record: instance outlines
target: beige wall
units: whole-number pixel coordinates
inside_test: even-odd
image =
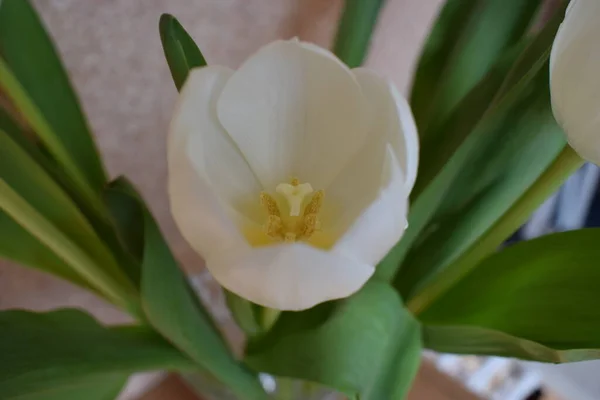
[[[275,39],[295,36],[327,46],[335,30],[335,21],[340,12],[342,0],[43,0],[33,0],[57,43],[92,126],[111,176],[126,174],[139,187],[154,211],[176,254],[188,272],[201,269],[201,261],[179,236],[169,215],[165,189],[166,173],[164,151],[166,129],[176,94],[162,52],[157,27],[160,14],[166,12],[176,15],[197,41],[210,63],[223,64],[234,67],[260,46]],[[393,80],[406,92],[412,68],[422,42],[441,0],[390,0],[383,12],[368,63]],[[105,321],[121,321],[124,317],[91,295],[41,273],[0,262],[0,308],[24,307],[38,310],[67,305],[87,308]]]

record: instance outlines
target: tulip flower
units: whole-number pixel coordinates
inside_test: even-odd
[[[600,165],[600,81],[598,73],[600,68],[600,0],[572,0],[567,10],[565,18],[558,32],[553,45],[550,62],[550,83],[553,109],[555,117],[564,130],[570,145],[584,158]]]
[[[377,264],[400,238],[405,230],[408,198],[416,177],[418,153],[417,132],[411,111],[406,101],[390,83],[366,69],[349,69],[330,52],[311,44],[293,40],[272,42],[249,58],[237,71],[221,66],[209,66],[192,70],[181,92],[170,128],[168,143],[168,188],[173,216],[185,239],[203,257],[210,272],[223,287],[257,304],[282,310],[302,310],[328,300],[347,297],[361,288],[373,273]]]

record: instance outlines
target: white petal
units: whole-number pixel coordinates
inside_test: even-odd
[[[417,176],[419,153],[418,133],[412,112],[407,101],[399,92],[392,82],[384,79],[367,69],[359,68],[352,70],[355,75],[367,100],[369,117],[369,141],[379,135],[385,135],[388,142],[392,144],[398,160],[404,172],[407,195],[411,191]]]
[[[598,79],[600,68],[600,48],[597,41],[600,36],[600,2],[596,0],[578,0],[571,3],[564,21],[558,33],[553,46],[550,63],[552,104],[555,116],[563,128],[572,147],[583,157],[595,163],[600,165],[600,79]]]
[[[238,146],[254,172],[267,190],[274,190],[276,185],[296,177],[303,182],[309,182],[316,190],[326,187],[356,151],[363,145],[366,136],[364,102],[361,90],[352,73],[330,53],[316,46],[295,41],[278,41],[264,47],[244,63],[227,84],[218,102],[218,113],[220,121]]]
[[[366,264],[377,265],[390,250],[401,238],[407,226],[408,195],[405,190],[405,185],[401,170],[392,147],[388,146],[384,159],[384,168],[379,178],[380,189],[373,200],[364,206],[361,214],[355,218],[352,224],[338,241],[335,246],[334,251],[344,254],[349,258],[356,259]]]
[[[325,252],[299,243],[293,244],[254,248],[233,248],[206,260],[207,267],[218,282],[227,289],[257,304],[282,310],[303,310],[325,301],[346,297],[359,290],[374,272],[373,267],[331,252]]]
[[[168,189],[172,213],[176,223],[185,238],[195,250],[206,258],[212,252],[244,240],[232,218],[238,215],[236,211],[236,200],[253,191],[256,196],[260,193],[256,180],[235,147],[218,123],[215,114],[215,102],[224,84],[231,75],[231,71],[222,67],[207,67],[192,71],[181,93],[169,131],[168,148]]]

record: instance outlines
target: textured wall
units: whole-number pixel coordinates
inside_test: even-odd
[[[126,174],[139,187],[151,206],[183,266],[190,272],[201,270],[201,261],[179,236],[169,215],[165,189],[166,171],[164,149],[166,130],[176,94],[162,52],[157,27],[160,13],[167,12],[177,16],[199,44],[210,63],[223,64],[234,67],[263,44],[278,38],[289,38],[294,36],[326,46],[330,45],[341,6],[342,0],[42,0],[34,0],[61,53],[82,102],[111,175]],[[405,91],[421,44],[441,0],[389,0],[383,12],[368,63],[393,80]],[[123,316],[91,295],[41,273],[0,262],[0,308],[22,307],[34,309],[47,309],[65,305],[85,307],[105,321],[121,321]]]

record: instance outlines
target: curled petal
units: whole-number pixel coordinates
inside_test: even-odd
[[[218,123],[215,114],[215,102],[223,87],[233,72],[224,67],[208,67],[192,71],[183,89],[169,130],[168,149],[168,191],[173,218],[184,237],[196,251],[206,258],[211,251],[243,241],[234,218],[246,219],[242,213],[235,208],[240,198],[260,191],[257,181],[235,147]]]
[[[401,238],[407,226],[408,196],[406,192],[403,175],[392,147],[388,145],[387,150],[383,158],[383,169],[378,177],[371,178],[378,183],[378,190],[372,194],[372,198],[355,198],[356,204],[347,204],[348,210],[357,209],[362,210],[358,216],[349,215],[342,219],[344,233],[336,244],[333,251],[340,252],[348,257],[370,265],[376,265]],[[356,164],[355,169],[349,167],[348,175],[352,174],[353,170],[358,171],[368,167],[369,159],[365,157]],[[341,180],[336,184],[343,185]],[[333,190],[343,190],[337,189],[334,185]],[[348,216],[353,218],[348,220]],[[367,191],[360,188],[361,191]]]
[[[363,144],[366,137],[364,103],[364,98],[354,76],[347,67],[330,53],[316,46],[296,41],[277,41],[263,48],[245,62],[227,83],[218,102],[218,113],[220,121],[237,145],[266,190],[273,190],[278,183],[287,182],[294,176],[316,188],[324,188],[337,175],[344,165]]]
[[[364,68],[352,69],[367,101],[367,108],[369,119],[369,141],[381,138],[386,142],[391,144],[402,169],[404,173],[405,189],[409,195],[416,180],[419,155],[419,146],[417,128],[412,112],[408,103],[393,84],[369,70]]]
[[[597,41],[600,36],[600,25],[597,21],[600,17],[600,3],[596,0],[573,0],[570,5],[564,21],[560,28],[553,45],[550,62],[550,82],[553,111],[556,118],[563,128],[572,147],[584,158],[595,163],[600,164],[600,97],[600,81],[597,76],[600,69],[600,48]]]

